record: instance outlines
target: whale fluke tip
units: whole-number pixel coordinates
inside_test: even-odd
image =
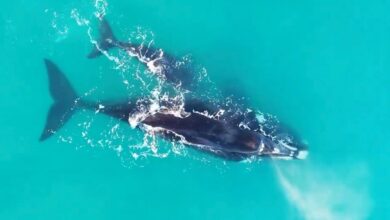
[[[45,58],[44,61],[48,75],[49,81],[49,90],[54,102],[50,108],[48,112],[46,121],[45,126],[39,139],[39,141],[43,141],[47,139],[62,127],[66,121],[68,121],[72,115],[74,111],[74,103],[78,96],[65,76],[57,66],[50,60]]]

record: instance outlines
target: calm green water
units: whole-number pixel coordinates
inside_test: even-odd
[[[238,1],[122,0],[107,0],[107,7],[104,2],[84,1],[17,1],[2,2],[0,28],[1,115],[0,120],[0,219],[390,219],[389,161],[390,151],[390,24],[389,3],[385,1],[286,1]],[[117,124],[113,119],[90,112],[80,112],[53,138],[43,143],[38,142],[51,101],[48,90],[47,77],[42,58],[50,58],[61,67],[78,92],[88,94],[89,98],[121,99],[137,88],[126,86],[122,78],[128,79],[130,84],[138,83],[127,74],[135,71],[131,66],[127,72],[115,71],[115,64],[104,57],[94,60],[84,58],[91,48],[87,25],[77,25],[75,17],[89,19],[93,35],[98,27],[93,14],[105,9],[118,37],[127,39],[140,32],[145,33],[156,45],[174,54],[182,55],[191,54],[196,63],[206,68],[210,79],[221,89],[227,84],[243,88],[253,107],[276,116],[296,130],[310,145],[310,154],[306,161],[265,161],[257,163],[228,163],[198,152],[182,150],[183,156],[171,153],[166,158],[152,157],[134,159],[128,147],[141,143],[143,134],[121,123],[115,132],[130,138],[123,140],[114,137],[111,128]],[[126,149],[119,153],[118,145]]]

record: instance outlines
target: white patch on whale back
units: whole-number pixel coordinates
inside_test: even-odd
[[[265,146],[262,140],[261,143],[259,147],[259,152],[262,153],[265,148]]]
[[[241,128],[245,129],[250,130],[250,127],[246,124],[244,122],[240,122],[238,126]]]
[[[263,113],[258,113],[260,112],[256,113],[256,118],[259,123],[261,123],[261,124],[266,122],[266,120]]]

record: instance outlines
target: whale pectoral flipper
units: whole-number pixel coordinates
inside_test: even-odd
[[[49,60],[45,59],[45,64],[47,71],[49,79],[49,90],[54,102],[50,109],[48,113],[46,122],[45,127],[40,137],[40,141],[44,141],[59,130],[71,117],[75,109],[76,101],[78,97],[76,93],[69,82],[64,75],[54,63]]]
[[[117,41],[107,20],[103,17],[99,18],[100,21],[99,32],[99,35],[100,33],[99,39],[96,46],[95,44],[92,50],[87,57],[91,59],[99,56],[102,55],[102,51],[107,51],[112,48],[116,46],[117,45],[115,45]]]

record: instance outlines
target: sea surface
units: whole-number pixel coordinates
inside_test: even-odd
[[[221,0],[134,0],[38,1],[16,0],[1,2],[0,17],[0,99],[0,219],[207,219],[390,219],[390,12],[390,2],[379,0],[366,1],[326,0],[311,1]],[[142,65],[117,50],[93,60],[86,58],[98,36],[98,15],[105,15],[117,37],[125,41],[137,41],[160,48],[164,51],[192,62],[210,89],[227,93],[232,90],[248,98],[251,108],[271,114],[294,129],[309,144],[309,155],[306,160],[273,160],[229,162],[144,133],[96,112],[78,111],[56,135],[44,142],[38,141],[45,123],[47,111],[52,103],[48,87],[48,79],[43,59],[50,59],[58,65],[78,92],[91,100],[121,100],[139,95],[158,94],[153,80]]]

